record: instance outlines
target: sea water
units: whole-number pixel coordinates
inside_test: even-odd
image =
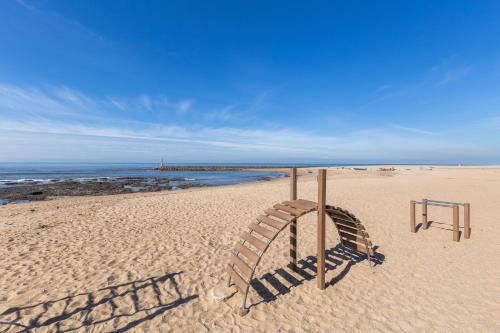
[[[171,184],[193,183],[207,185],[223,185],[252,182],[264,177],[274,178],[283,176],[282,172],[264,170],[212,171],[161,171],[151,169],[158,164],[146,163],[98,163],[94,164],[88,163],[0,163],[0,187],[24,186],[32,184],[43,184],[62,181],[73,181],[86,182],[116,180],[127,178],[142,178],[153,181],[158,178],[171,180]]]

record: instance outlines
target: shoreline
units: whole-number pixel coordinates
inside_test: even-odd
[[[289,177],[290,168],[279,166],[254,166],[250,167],[230,166],[175,166],[183,169],[174,170],[169,166],[167,171],[270,171],[282,173],[276,177],[265,176],[256,178],[249,182],[240,182],[225,184],[211,184],[192,182],[173,185],[168,181],[178,181],[182,178],[163,179],[163,181],[150,183],[146,177],[123,177],[120,182],[99,181],[91,182],[84,182],[69,180],[64,180],[52,183],[35,184],[27,186],[0,187],[0,206],[23,204],[42,201],[49,201],[75,197],[96,197],[152,193],[157,192],[177,192],[182,190],[209,187],[213,188],[218,187],[249,185],[264,182],[272,182]],[[311,176],[320,168],[325,168],[342,177],[362,177],[403,175],[407,172],[421,171],[458,170],[491,170],[500,169],[500,165],[463,166],[439,165],[371,165],[327,166],[303,166],[297,167],[298,177]],[[235,168],[230,170],[226,168]]]
[[[39,201],[56,200],[61,198],[74,197],[93,197],[113,195],[157,192],[182,190],[193,188],[214,187],[236,185],[250,183],[255,183],[288,177],[288,172],[273,169],[269,171],[275,171],[281,173],[275,176],[256,176],[252,181],[246,182],[238,182],[226,184],[222,183],[207,183],[192,181],[187,178],[182,177],[166,178],[124,177],[111,180],[109,179],[105,180],[101,177],[91,181],[79,181],[72,179],[49,182],[47,183],[25,182],[18,185],[12,185],[4,187],[0,187],[0,206],[4,206],[8,204],[18,204]],[[263,169],[259,169],[255,171],[266,171]],[[251,171],[249,168],[244,170]]]

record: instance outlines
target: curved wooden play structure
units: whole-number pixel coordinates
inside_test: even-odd
[[[259,263],[272,242],[286,227],[290,225],[290,262],[292,269],[296,270],[296,250],[297,230],[296,225],[297,219],[311,212],[318,211],[318,254],[317,258],[318,274],[317,279],[319,289],[325,289],[325,221],[324,216],[328,215],[336,227],[342,246],[367,254],[369,264],[374,253],[372,244],[364,227],[356,217],[347,211],[337,207],[324,204],[326,181],[326,170],[320,170],[318,178],[319,183],[318,202],[294,198],[296,194],[296,170],[292,168],[291,179],[291,200],[276,204],[257,217],[248,227],[249,231],[241,233],[241,238],[235,246],[226,270],[229,275],[229,284],[232,280],[243,296],[240,314],[245,315],[248,311],[246,304],[249,287]]]

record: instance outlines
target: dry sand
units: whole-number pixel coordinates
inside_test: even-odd
[[[283,231],[273,244],[258,268],[257,283],[262,285],[258,292],[252,289],[248,304],[253,304],[249,314],[242,318],[237,313],[242,295],[237,294],[224,302],[216,302],[209,296],[213,287],[224,283],[228,252],[249,223],[265,209],[289,197],[288,179],[244,185],[167,192],[96,197],[82,197],[0,207],[0,332],[26,331],[31,327],[33,332],[79,331],[84,332],[134,331],[163,332],[390,332],[500,332],[500,168],[439,168],[397,167],[397,172],[384,175],[374,171],[329,170],[327,202],[348,209],[362,221],[378,249],[381,264],[371,269],[366,261],[350,264],[331,249],[326,277],[330,284],[324,291],[317,290],[314,278],[315,246],[315,214],[309,214],[299,221],[299,253],[302,275],[288,270],[288,231]],[[430,207],[429,219],[435,221],[428,230],[410,233],[409,218],[409,200],[424,197],[441,200],[471,202],[472,238],[453,243],[451,231],[445,230],[451,223],[451,209]],[[299,197],[316,201],[316,180],[304,170],[299,180]],[[334,248],[339,242],[331,222],[327,227],[327,248]]]

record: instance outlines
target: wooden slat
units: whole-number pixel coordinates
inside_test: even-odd
[[[274,208],[285,212],[297,217],[307,212],[306,210],[299,209],[288,206],[281,204],[276,204],[272,207]]]
[[[309,200],[301,199],[297,199],[296,202],[301,204],[305,206],[309,206],[311,208],[309,209],[317,208],[317,202],[316,202]]]
[[[265,210],[266,215],[267,214],[281,219],[286,221],[290,222],[295,219],[295,217],[291,215],[278,211],[274,209],[269,209]]]
[[[342,224],[335,223],[337,228],[341,231],[342,231],[353,234],[357,235],[358,234],[358,230],[357,229],[342,225]]]
[[[271,239],[275,236],[276,232],[272,231],[261,226],[254,222],[255,223],[251,223],[249,227],[254,231],[263,236],[269,239]]]
[[[354,228],[357,228],[358,224],[357,224],[349,218],[347,217],[334,212],[328,212],[327,210],[327,214],[333,219],[338,221],[338,222],[348,226],[350,226]]]
[[[341,237],[351,241],[362,243],[363,243],[363,237],[359,235],[349,234],[351,233],[346,233],[342,231],[340,231],[340,235]]]
[[[369,239],[365,238],[362,237],[364,236],[358,235],[354,235],[342,232],[340,233],[341,237],[354,242],[359,243],[363,245],[365,244],[365,239],[367,243],[369,245],[371,245],[371,241]]]
[[[283,229],[289,223],[287,223],[280,221],[275,220],[263,215],[261,215],[257,217],[257,220],[260,222],[270,226],[279,230]]]
[[[230,264],[228,264],[227,268],[226,266],[226,271],[229,275],[238,288],[242,293],[245,293],[247,290],[248,285],[244,279],[234,270]]]
[[[256,248],[260,250],[260,251],[264,251],[266,249],[267,245],[267,243],[253,236],[249,233],[248,232],[244,232],[241,234],[241,238],[246,241],[248,242]]]
[[[231,253],[230,262],[236,265],[242,274],[246,279],[248,281],[249,281],[251,277],[253,272],[252,268],[245,263],[242,259],[237,256]]]
[[[254,252],[243,244],[239,242],[238,242],[235,247],[235,250],[240,253],[244,255],[253,265],[256,263],[257,263],[259,256]]]
[[[298,199],[300,200],[286,201],[284,201],[283,204],[286,205],[299,209],[307,211],[309,211],[317,209],[317,203],[310,201],[302,200]]]
[[[365,230],[364,226],[363,226],[359,224],[354,223],[350,223],[347,221],[342,220],[335,218],[334,219],[335,223],[338,224],[351,228],[359,230]]]
[[[337,221],[336,220],[335,224],[338,228],[344,230],[349,233],[356,235],[365,235],[365,237],[370,237],[370,236],[363,227],[363,229],[360,228],[363,226],[359,226],[359,230],[354,227],[349,226],[342,223],[340,223]]]
[[[368,249],[364,246],[360,244],[354,243],[350,241],[346,240],[342,240],[342,244],[345,246],[349,247],[358,251],[368,254],[373,255],[373,251],[372,249]]]

